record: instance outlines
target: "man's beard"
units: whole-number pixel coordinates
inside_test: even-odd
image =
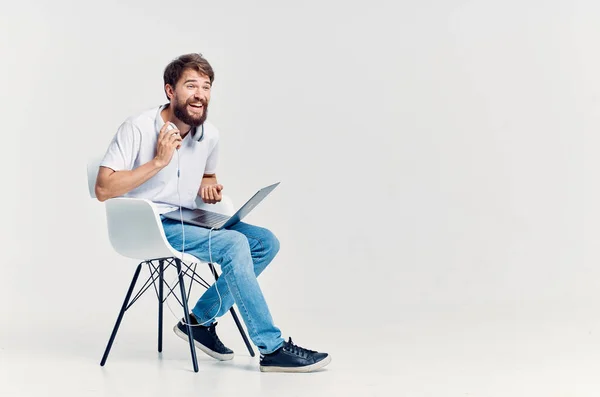
[[[197,116],[189,113],[187,107],[189,103],[187,102],[182,104],[177,101],[174,107],[174,114],[179,120],[188,125],[192,127],[197,127],[203,124],[207,117],[207,113],[208,107],[206,101],[200,100],[203,106],[202,113],[200,116]],[[189,101],[192,102],[197,102],[195,101]]]

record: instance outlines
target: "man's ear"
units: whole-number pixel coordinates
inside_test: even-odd
[[[169,100],[172,100],[174,96],[174,89],[170,84],[166,84],[165,87],[165,91]]]

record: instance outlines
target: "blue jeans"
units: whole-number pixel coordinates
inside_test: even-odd
[[[212,263],[221,264],[222,276],[200,297],[192,311],[200,324],[208,325],[214,321],[209,319],[222,316],[236,303],[248,330],[250,338],[262,354],[269,354],[283,345],[280,329],[275,326],[263,294],[257,281],[257,277],[275,257],[279,250],[279,240],[267,229],[240,222],[227,229],[213,230],[211,234]],[[210,262],[209,249],[209,229],[187,224],[184,224],[185,236],[185,252],[190,254],[203,261]],[[183,236],[181,222],[163,218],[163,227],[168,241],[175,250],[182,251]],[[222,299],[220,310],[216,287]]]

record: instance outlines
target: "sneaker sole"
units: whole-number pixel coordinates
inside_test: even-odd
[[[195,340],[193,340],[195,347],[211,357],[220,361],[225,361],[232,360],[234,356],[234,353],[225,354],[221,354],[214,351],[208,348]],[[183,332],[175,325],[173,329],[174,333],[182,339],[189,343],[188,335]]]
[[[299,367],[288,367],[266,366],[260,366],[260,372],[274,372],[297,373],[306,373],[315,371],[324,367],[331,362],[331,357],[329,354],[326,358],[316,363],[307,366]]]

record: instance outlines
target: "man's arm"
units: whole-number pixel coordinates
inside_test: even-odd
[[[95,188],[95,192],[98,200],[102,202],[108,199],[120,196],[138,187],[158,173],[162,168],[158,160],[154,159],[153,160],[133,170],[123,171],[115,171],[110,168],[101,166],[98,173]]]
[[[218,184],[216,174],[204,174],[202,180],[200,188],[198,192],[198,196],[200,196],[204,202],[210,204],[214,204],[222,200],[222,195],[223,185]]]
[[[143,184],[159,172],[163,168],[169,164],[173,155],[174,150],[180,145],[182,140],[177,130],[173,130],[167,133],[168,123],[165,123],[160,132],[158,138],[156,152],[154,159],[132,170],[122,170],[116,171],[108,167],[101,166],[98,172],[95,188],[96,196],[100,202],[116,197],[121,196]]]

